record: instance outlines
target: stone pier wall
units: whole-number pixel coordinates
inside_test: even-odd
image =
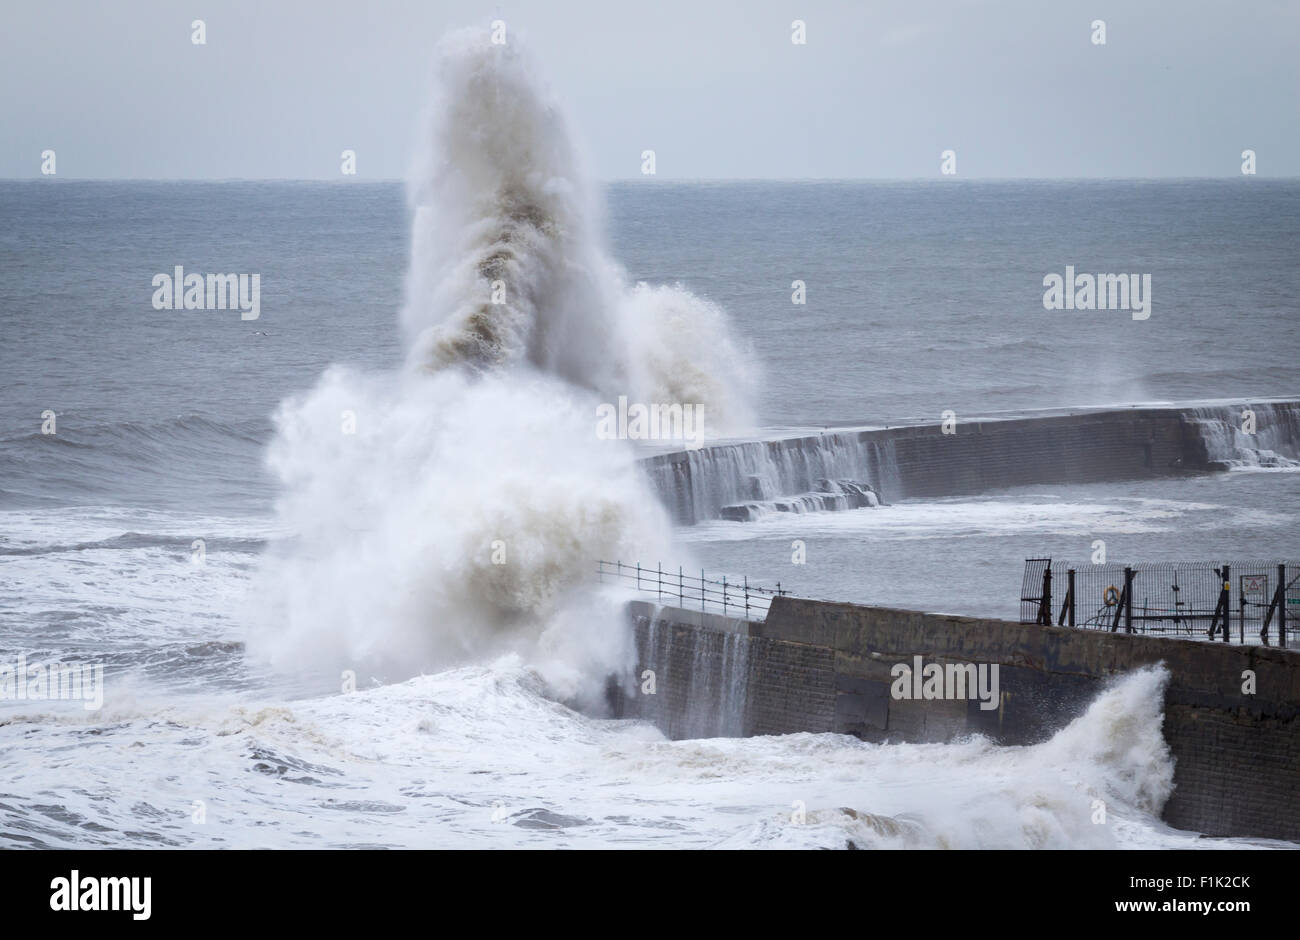
[[[1294,651],[1061,628],[782,597],[775,600],[765,623],[730,620],[636,602],[628,606],[637,639],[639,671],[655,671],[656,695],[615,695],[617,713],[652,720],[673,737],[837,732],[875,741],[945,741],[977,731],[1003,744],[1032,744],[1046,739],[1083,711],[1106,679],[1147,664],[1164,663],[1171,676],[1166,693],[1163,732],[1175,759],[1175,791],[1165,807],[1165,818],[1172,826],[1208,834],[1300,839],[1300,655]],[[918,655],[928,662],[998,664],[1000,696],[997,709],[981,710],[977,701],[895,700],[890,696],[891,668]],[[1254,674],[1255,694],[1242,693],[1245,672]]]

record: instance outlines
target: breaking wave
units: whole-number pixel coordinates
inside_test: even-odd
[[[385,680],[512,650],[549,664],[547,676],[562,694],[577,695],[628,654],[613,602],[589,589],[596,558],[665,556],[671,525],[625,443],[597,439],[594,406],[624,394],[633,400],[704,405],[708,434],[748,421],[748,377],[721,310],[677,287],[628,286],[601,247],[597,210],[561,115],[525,54],[473,30],[450,35],[440,46],[427,136],[410,189],[413,212],[412,254],[402,324],[408,346],[405,367],[379,376],[331,367],[312,390],[281,405],[268,461],[281,483],[280,521],[300,537],[266,557],[258,599],[263,623],[249,648],[280,664],[377,670]]]

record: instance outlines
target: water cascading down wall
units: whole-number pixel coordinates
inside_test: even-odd
[[[1043,741],[1081,713],[1107,679],[1148,664],[1164,663],[1170,674],[1161,729],[1175,759],[1175,788],[1163,816],[1174,827],[1210,834],[1300,840],[1300,801],[1292,797],[1300,782],[1300,652],[938,615],[782,597],[775,599],[765,622],[748,622],[635,602],[628,606],[637,645],[638,672],[611,687],[614,713],[650,720],[674,738],[814,732],[846,733],[871,741],[947,741],[976,731],[1008,746]],[[1016,485],[1157,478],[1243,466],[1296,466],[1300,451],[1300,400],[1100,409],[959,422],[953,434],[943,434],[940,424],[833,431],[793,438],[720,444],[647,458],[641,464],[679,524],[719,518],[727,509],[817,490],[820,481],[852,480],[871,485],[886,501],[967,494]],[[890,667],[918,655],[941,664],[999,664],[1000,700],[995,710],[982,710],[972,701],[892,700]],[[643,694],[640,676],[648,669],[655,674],[655,695]],[[1245,675],[1254,676],[1254,692],[1243,693]]]
[[[610,701],[617,716],[651,721],[672,738],[833,732],[876,742],[946,742],[977,732],[1002,745],[1028,745],[1048,739],[1086,709],[1108,679],[1144,666],[1162,662],[1170,677],[1165,693],[1162,732],[1174,759],[1174,791],[1164,807],[1163,817],[1172,827],[1214,835],[1300,840],[1300,658],[1298,651],[1044,626],[778,597],[764,622],[749,622],[633,601],[627,607],[638,649],[635,675],[611,685]],[[920,655],[927,663],[999,665],[999,695],[996,709],[981,710],[979,700],[893,699],[891,667]],[[1246,674],[1253,676],[1252,692],[1244,692]],[[653,672],[654,686],[646,686],[646,671]]]
[[[688,524],[721,517],[724,507],[788,497],[816,489],[820,480],[854,480],[872,485],[885,500],[972,494],[1003,487],[1044,483],[1067,484],[1164,477],[1192,471],[1218,470],[1240,465],[1293,466],[1300,457],[1300,400],[1261,403],[1203,404],[1105,409],[957,422],[951,434],[944,434],[940,422],[887,428],[834,430],[794,438],[726,443],[644,458],[642,466],[677,523]],[[1254,433],[1242,432],[1247,409],[1254,414]]]

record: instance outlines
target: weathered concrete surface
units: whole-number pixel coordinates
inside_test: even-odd
[[[785,439],[723,443],[645,458],[641,463],[675,520],[688,524],[718,516],[722,506],[750,500],[786,497],[812,489],[819,479],[852,479],[872,484],[886,501],[908,498],[970,494],[1006,487],[1047,482],[1061,484],[1162,477],[1216,468],[1222,455],[1213,452],[1221,431],[1240,422],[1241,405],[1207,407],[1191,403],[1184,405],[1095,409],[1017,417],[961,419],[952,434],[943,434],[939,418],[930,423],[886,428],[840,429]],[[1252,404],[1260,423],[1259,444],[1288,455],[1300,450],[1300,401]]]
[[[750,735],[832,730],[835,705],[833,655],[831,649],[750,637],[754,623],[634,601],[628,607],[635,626],[638,657],[633,694],[629,697],[621,691],[610,697],[616,715],[649,719],[672,738]],[[642,694],[646,669],[654,672],[655,695]]]
[[[726,621],[731,647],[710,638],[718,624],[680,624],[686,613],[637,604],[631,608],[642,667],[656,670],[657,695],[622,698],[621,714],[655,719],[671,736],[835,731],[877,741],[945,741],[976,731],[1004,744],[1030,744],[1046,739],[1083,711],[1107,678],[1148,664],[1163,663],[1170,674],[1162,730],[1175,760],[1175,790],[1163,813],[1171,826],[1213,834],[1300,840],[1300,800],[1293,795],[1300,780],[1300,653],[1257,646],[1239,646],[1014,623],[782,597],[775,600],[765,622]],[[1000,700],[995,710],[980,710],[978,701],[893,700],[891,668],[918,655],[928,663],[998,663]],[[1255,694],[1243,694],[1243,675],[1249,669],[1255,676]]]

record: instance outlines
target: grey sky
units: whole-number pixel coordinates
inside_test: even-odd
[[[602,179],[640,177],[640,151],[656,150],[658,178],[937,177],[943,149],[956,150],[958,177],[1240,176],[1241,150],[1256,150],[1259,176],[1300,176],[1300,3],[1295,0],[892,0],[885,2],[806,0],[645,0],[555,0],[551,2],[224,0],[124,0],[112,2],[6,2],[0,17],[0,178],[39,178],[41,151],[56,150],[59,178],[339,178],[340,151],[356,150],[359,178],[399,178],[408,168],[435,42],[446,29],[501,18],[533,51],[566,108],[595,174]],[[207,46],[190,44],[190,21],[206,20]],[[807,21],[807,45],[792,45],[790,23]],[[1107,45],[1092,45],[1090,23],[1106,21]]]

